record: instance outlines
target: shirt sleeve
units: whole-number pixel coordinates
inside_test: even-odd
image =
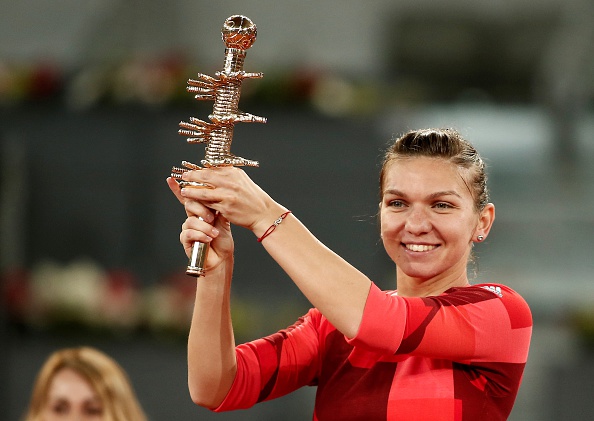
[[[455,288],[439,296],[425,297],[400,297],[393,293],[388,293],[373,285],[368,296],[361,324],[357,335],[348,341],[353,345],[384,353],[396,355],[413,355],[446,359],[464,363],[487,361],[526,363],[532,327],[532,318],[528,305],[520,295],[506,286],[493,284],[485,284],[462,288]]]
[[[248,408],[259,402],[276,398],[287,394],[305,385],[312,384],[315,380],[318,367],[319,351],[318,327],[322,316],[317,310],[312,309],[292,326],[267,337],[236,346],[237,371],[233,384],[226,397],[219,407],[213,410],[217,412]]]

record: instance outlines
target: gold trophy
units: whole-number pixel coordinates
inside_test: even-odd
[[[225,20],[221,33],[225,46],[225,57],[223,70],[216,72],[214,77],[198,73],[198,80],[188,79],[187,91],[195,94],[196,100],[214,100],[213,111],[209,116],[210,123],[190,116],[190,122],[180,122],[179,134],[185,136],[189,143],[206,143],[205,157],[200,163],[205,167],[236,166],[258,166],[259,162],[235,156],[230,151],[233,136],[234,124],[238,122],[250,122],[265,123],[266,119],[239,110],[238,106],[243,78],[262,78],[263,73],[247,73],[242,70],[247,51],[256,40],[257,32],[256,25],[247,17],[240,15],[233,15]],[[186,273],[195,277],[205,276],[204,265],[208,251],[208,243],[195,242],[193,246]],[[183,168],[173,167],[171,176],[183,187],[210,188],[210,186],[200,183],[181,181],[182,174],[187,171],[201,168],[197,165],[183,160]]]

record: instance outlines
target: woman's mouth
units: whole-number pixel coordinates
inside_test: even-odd
[[[434,245],[413,244],[404,244],[405,248],[408,250],[415,252],[425,252],[430,251],[436,248],[438,246]]]

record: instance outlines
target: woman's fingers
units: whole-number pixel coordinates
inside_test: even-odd
[[[187,216],[197,216],[203,218],[205,221],[210,222],[214,221],[215,215],[213,211],[199,202],[190,198],[184,197],[181,192],[182,189],[180,185],[176,180],[171,177],[167,177],[167,183],[169,187],[172,192],[176,197],[181,204],[185,207]]]
[[[185,201],[186,205],[189,201],[193,201],[210,205],[218,201],[218,192],[213,192],[217,188],[209,183],[202,181],[198,181],[188,178],[196,178],[196,176],[189,175],[184,174],[184,180],[179,182],[179,194]],[[190,171],[187,173],[197,173],[201,175],[202,171]]]
[[[172,177],[168,177],[166,180],[169,187],[178,200],[182,205],[185,204],[186,198],[182,193],[182,189],[187,189],[185,188],[194,189],[194,188],[201,189],[214,189],[210,184],[205,183],[193,181],[177,181]]]
[[[230,221],[236,225],[251,229],[257,220],[262,219],[268,220],[272,218],[265,213],[274,205],[273,201],[260,187],[256,185],[242,169],[234,167],[220,167],[216,168],[206,168],[194,171],[189,171],[183,174],[183,180],[187,182],[199,183],[203,185],[207,185],[213,188],[195,187],[186,187],[181,190],[180,194],[187,200],[197,201],[222,214]]]
[[[195,216],[201,218],[208,223],[212,223],[215,219],[215,213],[210,209],[203,204],[194,200],[187,199],[185,205],[186,212],[188,216]]]
[[[185,199],[181,194],[181,189],[177,181],[171,177],[168,177],[166,181],[168,185],[168,186],[172,192],[181,204],[184,205],[185,203]]]
[[[195,216],[189,216],[182,226],[182,230],[180,236],[180,240],[184,246],[184,248],[191,248],[193,243],[197,241],[204,243],[210,242],[219,235],[219,230],[207,222],[200,218]]]

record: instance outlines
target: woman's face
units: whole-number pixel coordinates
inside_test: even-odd
[[[398,272],[398,282],[407,278],[414,278],[418,281],[430,280],[447,283],[467,281],[466,268],[472,240],[478,233],[480,219],[475,210],[472,196],[456,166],[442,159],[425,157],[394,159],[385,171],[380,212],[381,220],[381,230],[384,246],[388,254],[396,264]],[[486,232],[479,233],[486,236]]]
[[[72,369],[64,368],[56,373],[50,384],[46,405],[43,411],[42,421],[53,421],[88,420],[96,421],[103,420],[104,411],[102,402],[100,398],[85,378]]]

